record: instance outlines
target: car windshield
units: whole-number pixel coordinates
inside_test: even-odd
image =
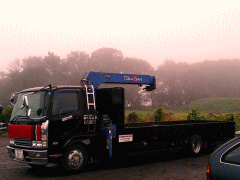
[[[37,92],[28,92],[20,93],[18,96],[16,104],[14,106],[13,111],[11,117],[11,121],[27,121],[31,120],[32,121],[36,121],[43,120],[46,116],[48,108],[51,92],[44,91],[41,91]],[[32,110],[29,118],[27,116],[26,109],[27,107],[24,106],[24,102],[23,97],[26,96],[27,96],[28,104],[28,108]]]

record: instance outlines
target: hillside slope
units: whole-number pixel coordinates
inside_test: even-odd
[[[197,101],[195,101],[189,104],[182,107],[181,109],[187,111],[188,111],[192,109],[196,109],[199,111],[217,112],[239,112],[240,110],[240,98],[208,98],[204,99],[201,99]]]

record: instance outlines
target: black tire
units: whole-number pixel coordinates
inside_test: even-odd
[[[189,138],[188,146],[189,150],[192,155],[197,156],[201,154],[203,150],[203,142],[200,136],[196,135],[193,136]]]
[[[80,145],[73,145],[69,147],[68,147],[65,152],[63,159],[62,166],[66,171],[77,171],[84,168],[87,163],[87,153],[85,149]]]

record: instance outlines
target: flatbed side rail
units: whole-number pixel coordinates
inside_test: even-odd
[[[219,121],[197,120],[187,120],[183,121],[170,121],[156,122],[140,123],[129,123],[125,124],[125,128],[139,128],[150,127],[167,126],[177,126],[186,125],[203,124],[229,124],[233,123],[233,124],[236,122],[228,121]]]

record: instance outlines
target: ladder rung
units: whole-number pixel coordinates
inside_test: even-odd
[[[93,93],[93,89],[89,88],[87,88],[87,93]]]
[[[87,98],[87,106],[89,111],[91,106],[92,108],[93,106],[93,110],[96,110],[94,95],[95,95],[94,91],[94,87],[92,85],[86,86],[88,85],[85,85]],[[89,101],[93,101],[94,102],[89,102]]]

